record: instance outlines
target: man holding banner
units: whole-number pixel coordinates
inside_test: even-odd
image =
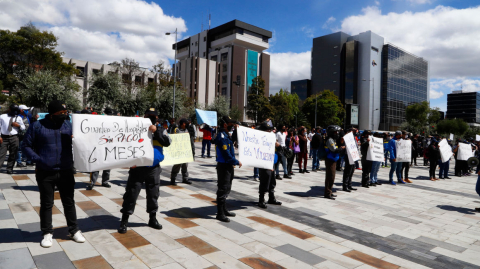
[[[188,170],[188,163],[182,163],[180,164],[176,164],[172,167],[171,174],[171,185],[176,185],[176,178],[181,168],[182,178],[182,183],[187,184],[192,184],[192,183],[188,178],[189,175]],[[189,133],[188,125],[188,121],[185,119],[181,119],[179,123],[179,128],[174,129],[174,134],[181,133]],[[192,149],[194,146],[192,141],[191,142]],[[192,151],[193,155],[194,151]]]
[[[235,158],[235,153],[232,139],[229,134],[232,130],[236,122],[227,116],[223,116],[219,121],[218,134],[215,141],[216,148],[217,174],[218,183],[217,196],[217,214],[216,219],[225,222],[230,222],[228,216],[234,217],[236,215],[232,212],[229,212],[226,208],[226,200],[231,190],[232,183],[234,176],[234,166],[238,165],[241,169],[242,163]]]

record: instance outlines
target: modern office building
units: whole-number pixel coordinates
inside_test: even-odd
[[[294,93],[298,95],[300,101],[303,102],[310,96],[312,95],[311,90],[311,81],[310,79],[306,79],[304,80],[292,81],[291,84],[291,93],[294,94]]]
[[[253,79],[260,75],[265,82],[265,95],[269,96],[270,72],[270,55],[262,51],[269,48],[268,40],[273,36],[271,32],[238,20],[234,20],[192,36],[174,44],[173,49],[177,48],[177,60],[176,73],[182,84],[187,90],[189,96],[195,100],[196,104],[210,104],[215,97],[221,95],[226,97],[230,102],[231,106],[237,106],[242,112],[247,104],[246,98]]]
[[[63,62],[70,64],[75,64],[76,69],[80,70],[79,75],[75,76],[75,80],[82,90],[77,97],[82,103],[85,107],[87,104],[87,92],[90,86],[90,80],[94,74],[101,73],[105,74],[109,72],[117,73],[124,81],[128,81],[132,82],[137,85],[145,85],[149,83],[160,83],[159,73],[151,72],[146,68],[139,67],[137,70],[132,70],[128,71],[124,70],[117,65],[111,64],[104,64],[92,62],[76,59],[63,57]]]
[[[384,38],[370,31],[366,31],[357,35],[351,36],[342,32],[335,33],[313,39],[311,71],[311,95],[327,90],[331,90],[337,95],[344,105],[358,105],[353,107],[358,110],[358,127],[362,129],[385,130],[396,130],[405,120],[405,109],[409,104],[429,100],[428,62],[422,58],[413,55],[391,44],[384,44]],[[350,119],[346,119],[346,123],[351,122],[357,122]]]
[[[459,119],[463,119],[467,123],[472,126],[480,126],[480,92],[471,92],[453,91],[452,93],[447,95],[447,112],[446,119],[452,119],[456,118]]]

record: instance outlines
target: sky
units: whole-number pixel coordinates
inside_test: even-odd
[[[313,38],[339,31],[354,35],[369,30],[384,37],[385,41],[393,44],[429,61],[430,71],[430,105],[446,111],[446,96],[453,90],[480,91],[480,1],[474,0],[298,0],[255,0],[234,1],[194,0],[157,1],[124,0],[0,0],[0,29],[15,31],[30,21],[41,29],[53,32],[59,39],[58,50],[64,52],[65,57],[103,63],[118,61],[126,57],[135,59],[143,67],[150,67],[160,61],[173,63],[174,53],[172,46],[175,37],[164,33],[177,30],[179,40],[195,34],[208,27],[208,14],[211,14],[211,28],[237,19],[273,32],[268,51],[271,55],[270,94],[290,87],[290,81],[310,78],[310,54]]]

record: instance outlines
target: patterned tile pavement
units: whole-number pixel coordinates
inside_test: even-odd
[[[265,211],[256,206],[259,183],[253,180],[253,168],[236,169],[232,192],[228,201],[230,207],[237,215],[228,224],[215,221],[216,172],[214,159],[197,158],[194,163],[188,165],[193,185],[168,186],[171,167],[163,167],[160,205],[158,217],[163,229],[159,231],[147,227],[148,215],[145,211],[145,190],[141,191],[135,214],[130,219],[129,231],[125,234],[117,234],[121,206],[128,169],[116,169],[111,172],[112,189],[98,186],[91,191],[85,191],[88,176],[79,172],[76,176],[75,196],[79,225],[88,241],[80,245],[68,239],[60,196],[56,193],[53,213],[54,243],[50,249],[40,247],[41,233],[39,227],[39,196],[33,169],[15,169],[15,175],[0,174],[0,269],[43,268],[277,268],[480,268],[480,215],[473,210],[480,202],[475,191],[476,176],[447,179],[434,182],[429,181],[427,167],[411,167],[410,173],[413,184],[392,186],[388,184],[348,193],[341,191],[340,175],[336,174],[337,201],[322,199],[325,173],[296,174],[292,179],[277,180],[276,196],[283,206],[269,206]],[[386,182],[389,168],[380,168],[379,178]],[[355,186],[360,181],[361,171],[356,170],[354,176]],[[197,154],[201,150],[197,142]]]

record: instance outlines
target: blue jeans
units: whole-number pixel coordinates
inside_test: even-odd
[[[313,149],[311,150],[313,159],[312,164],[312,170],[319,169],[320,169],[320,161],[318,157],[318,155],[319,149]]]
[[[382,162],[382,166],[386,166],[385,167],[388,165],[388,157],[389,153],[388,151],[384,151],[384,154],[385,162]]]
[[[357,161],[359,160],[355,161],[355,168],[358,169],[359,167],[359,161]]]
[[[370,174],[370,179],[371,183],[377,183],[378,181],[378,173],[380,166],[381,163],[376,161],[373,161],[372,164],[372,168]]]
[[[313,150],[311,146],[311,143],[310,146],[309,151],[310,149],[309,154],[309,158],[312,158],[313,154],[312,150],[313,152]]]
[[[20,140],[18,149],[17,154],[17,164],[21,164],[22,162],[22,154],[21,150],[23,142],[22,140],[21,142]]]
[[[259,168],[254,168],[254,178],[259,178]]]
[[[440,169],[439,172],[439,176],[440,178],[445,177],[449,176],[448,175],[448,172],[449,168],[450,160],[444,163],[441,162],[441,160],[438,161]]]
[[[397,178],[398,179],[396,180],[401,181],[401,171],[403,163],[390,160],[391,162],[391,168],[389,174],[389,180],[392,181],[393,181],[393,174],[395,171]]]
[[[284,175],[288,175],[287,168],[287,161],[285,156],[280,156],[279,154],[277,164],[276,162],[275,167],[276,175],[280,175],[279,170],[280,163],[281,163],[284,171]]]
[[[206,147],[207,149],[207,156],[210,157],[211,141],[212,140],[202,140],[202,157],[204,157],[205,149]]]

